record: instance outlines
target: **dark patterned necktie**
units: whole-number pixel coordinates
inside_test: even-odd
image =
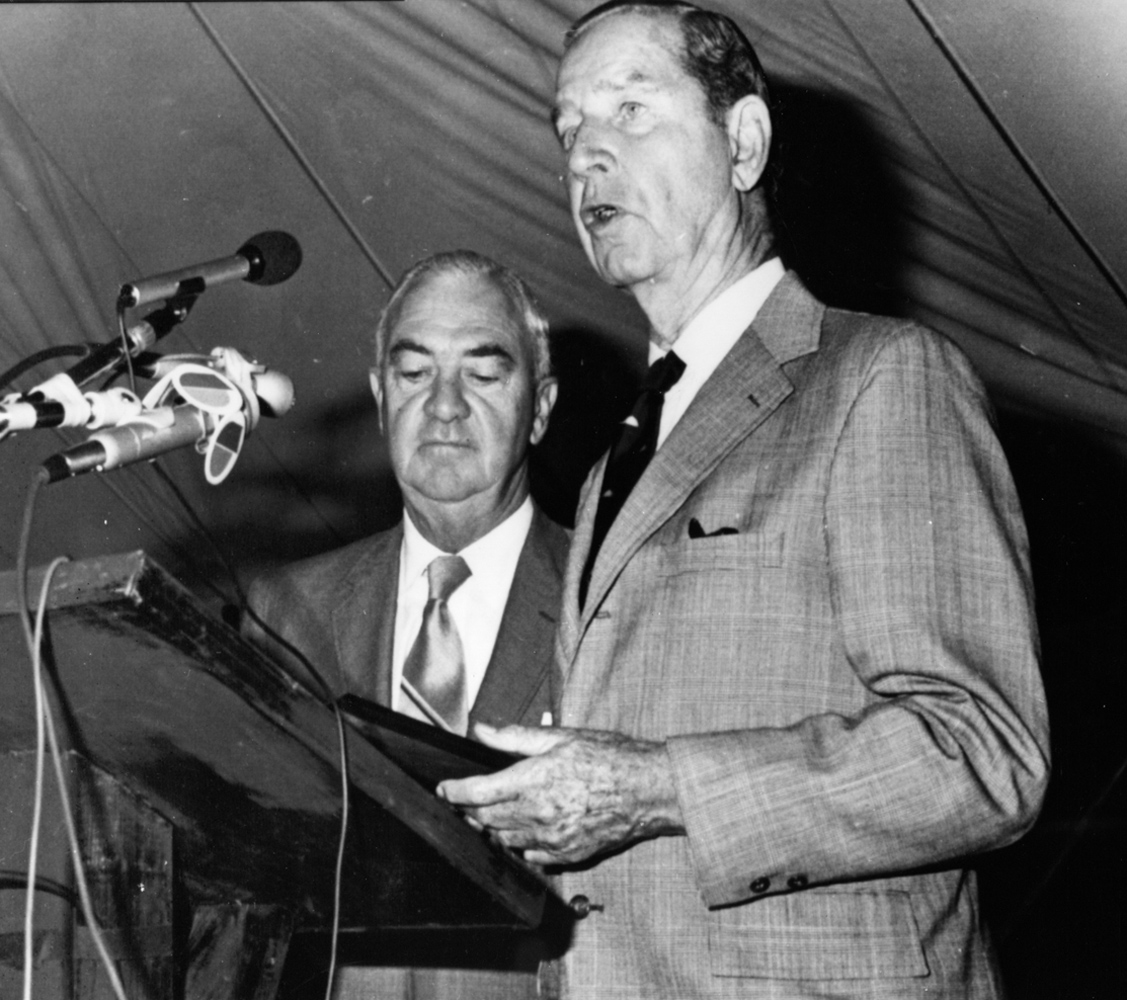
[[[581,578],[579,596],[580,610],[584,606],[594,564],[600,547],[623,504],[638,481],[656,450],[665,393],[675,385],[685,370],[685,363],[671,351],[650,366],[636,402],[629,416],[619,425],[617,438],[612,446],[604,476],[595,519],[591,544]]]
[[[472,574],[462,557],[445,555],[435,558],[427,568],[429,596],[424,609],[420,631],[404,663],[401,688],[413,704],[432,723],[463,735],[467,732],[469,706],[462,644],[447,604],[449,597]]]

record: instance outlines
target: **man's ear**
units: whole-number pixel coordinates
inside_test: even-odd
[[[733,188],[742,193],[751,191],[759,181],[767,164],[772,133],[770,114],[764,101],[756,95],[745,95],[733,104],[727,113],[727,130],[731,162]]]
[[[535,445],[542,439],[547,429],[551,412],[556,402],[558,394],[558,380],[553,376],[548,376],[540,380],[536,390],[534,405],[534,415],[530,439],[530,443]]]
[[[380,369],[374,366],[369,371],[370,388],[376,403],[380,433],[384,434],[383,411],[383,390]]]

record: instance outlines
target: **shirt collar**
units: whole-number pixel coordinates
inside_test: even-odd
[[[461,555],[479,582],[487,581],[497,567],[504,566],[514,552],[518,557],[531,525],[534,510],[530,495],[512,514],[486,534],[455,554]],[[424,538],[413,522],[408,511],[404,507],[402,562],[402,579],[409,584],[424,574],[430,563],[438,556],[447,554]]]
[[[672,348],[685,363],[687,372],[696,370],[710,375],[753,320],[771,292],[784,275],[785,269],[780,259],[774,256],[740,278],[709,303],[691,320],[678,337]],[[668,352],[651,341],[649,349],[650,364]]]

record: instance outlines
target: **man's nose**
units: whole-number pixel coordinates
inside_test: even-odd
[[[584,177],[593,171],[608,171],[615,160],[607,129],[592,122],[584,122],[577,130],[567,157],[567,167],[570,174],[579,177]]]
[[[465,418],[470,413],[460,379],[456,376],[439,376],[433,383],[426,404],[427,414],[442,421],[452,421]]]

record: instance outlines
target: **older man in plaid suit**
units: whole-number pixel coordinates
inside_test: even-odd
[[[566,156],[572,210],[581,241],[598,275],[633,294],[650,319],[654,374],[609,456],[593,469],[580,505],[567,573],[556,658],[565,681],[555,729],[482,731],[481,738],[529,757],[501,774],[439,786],[469,819],[537,863],[561,867],[560,887],[579,918],[569,954],[542,970],[543,989],[583,998],[996,998],[1001,990],[966,857],[1014,841],[1036,818],[1048,776],[1048,741],[1024,526],[982,388],[959,350],[932,332],[908,322],[827,309],[776,258],[763,187],[772,131],[766,86],[752,49],[733,22],[685,4],[613,3],[573,25],[559,74],[553,119]]]

